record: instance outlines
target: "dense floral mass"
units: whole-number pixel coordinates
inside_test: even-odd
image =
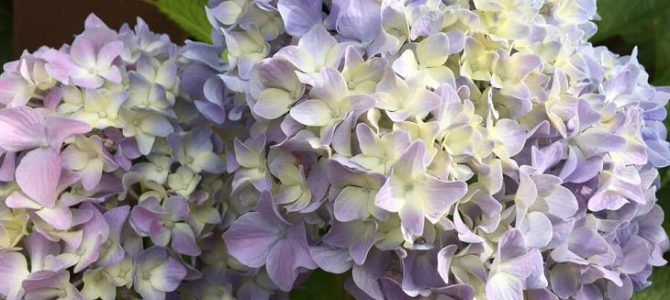
[[[629,299],[633,292],[648,287],[652,267],[664,265],[663,253],[670,247],[655,194],[659,184],[658,168],[670,165],[670,148],[663,123],[670,89],[652,87],[635,54],[623,57],[586,42],[595,32],[596,0],[308,0],[211,0],[206,10],[212,26],[212,43],[188,42],[181,50],[165,36],[151,33],[144,22],[114,32],[93,15],[86,20],[85,31],[60,49],[42,48],[6,65],[0,79],[0,198],[0,295],[8,299],[107,299],[140,297],[147,299],[285,299],[317,269],[349,276],[344,288],[357,299]]]

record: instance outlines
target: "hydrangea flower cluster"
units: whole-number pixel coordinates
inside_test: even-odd
[[[197,113],[194,103],[182,95],[179,75],[184,65],[177,46],[166,36],[152,33],[140,18],[134,29],[125,25],[117,33],[92,14],[86,21],[84,32],[77,36],[72,44],[56,49],[44,47],[33,53],[24,53],[19,60],[6,64],[0,79],[0,154],[0,295],[5,299],[109,299],[125,298],[162,299],[188,281],[194,281],[202,276],[196,265],[206,238],[213,234],[220,222],[219,201],[225,168],[224,144],[207,121]]]
[[[183,76],[199,110],[214,123],[237,132],[228,171],[232,172],[231,196],[225,200],[223,236],[229,263],[212,262],[222,276],[208,279],[223,282],[234,296],[243,299],[282,298],[317,268],[333,273],[351,272],[345,288],[358,299],[626,299],[647,286],[652,267],[666,264],[662,256],[670,244],[661,226],[664,212],[655,203],[659,168],[670,164],[670,151],[663,122],[670,90],[651,86],[635,55],[620,56],[586,41],[597,29],[592,20],[597,17],[595,0],[427,0],[423,1],[377,0],[211,0],[206,13],[214,27],[212,44],[190,43],[183,52],[191,62]]]
[[[663,125],[670,89],[653,87],[635,55],[621,56],[586,42],[595,32],[596,0],[210,0],[206,10],[212,29],[212,43],[188,42],[181,50],[165,36],[152,33],[144,22],[114,31],[93,15],[86,20],[85,31],[61,49],[42,48],[6,65],[0,79],[0,296],[9,299],[107,299],[139,297],[145,299],[284,299],[317,269],[349,276],[344,288],[357,299],[494,299],[498,300],[627,299],[648,285],[652,267],[664,265],[663,253],[670,247],[655,194],[659,186],[658,168],[670,165],[670,148]]]

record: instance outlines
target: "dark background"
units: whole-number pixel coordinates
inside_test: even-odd
[[[0,63],[15,59],[26,49],[31,52],[43,45],[54,47],[59,47],[63,44],[72,42],[74,36],[82,31],[85,18],[91,13],[94,13],[103,20],[113,29],[118,29],[124,22],[134,26],[137,17],[143,18],[154,32],[168,33],[172,40],[180,44],[189,36],[153,5],[145,1],[135,0],[0,0]]]

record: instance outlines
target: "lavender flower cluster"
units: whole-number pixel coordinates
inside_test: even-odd
[[[153,34],[141,19],[133,30],[126,25],[118,32],[110,29],[93,14],[86,21],[84,32],[77,36],[72,44],[56,49],[44,47],[33,53],[24,53],[18,61],[6,64],[0,79],[0,146],[2,157],[0,169],[0,295],[6,299],[128,299],[138,296],[144,299],[164,299],[167,293],[186,288],[185,282],[203,277],[195,261],[201,256],[209,236],[221,237],[216,231],[221,218],[219,201],[225,179],[219,176],[226,170],[223,140],[214,134],[214,129],[196,110],[194,104],[181,93],[180,73],[184,64],[177,47],[167,36]]]
[[[189,42],[181,50],[165,36],[152,33],[140,19],[135,29],[112,30],[94,16],[87,18],[85,31],[70,45],[59,49],[43,48],[6,65],[0,83],[0,237],[0,295],[8,299],[107,299],[140,297],[146,299],[284,299],[316,270],[349,275],[344,288],[357,299],[490,299],[494,300],[627,299],[648,285],[652,267],[664,265],[663,253],[670,247],[655,193],[660,186],[658,168],[670,165],[670,148],[663,123],[670,89],[652,87],[635,54],[623,57],[586,42],[595,32],[596,0],[211,0],[206,10],[212,27],[212,43]]]
[[[212,74],[204,83],[203,102],[229,113],[227,118],[234,122],[242,108],[249,106],[251,118],[241,118],[249,136],[238,136],[234,143],[235,167],[225,216],[233,221],[223,235],[229,255],[242,265],[243,281],[231,270],[230,287],[239,298],[259,299],[289,291],[314,268],[334,273],[352,272],[345,288],[358,299],[626,299],[647,286],[652,267],[665,264],[662,254],[670,244],[661,226],[663,215],[654,194],[659,185],[657,168],[670,165],[670,153],[663,121],[670,90],[652,87],[635,54],[623,58],[586,41],[597,29],[591,21],[596,17],[595,0],[454,0],[444,1],[304,0],[253,1],[211,1],[207,12],[215,31],[215,45],[190,44],[186,55]],[[246,285],[253,280],[264,290],[250,296]]]

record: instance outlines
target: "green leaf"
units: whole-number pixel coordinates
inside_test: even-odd
[[[327,300],[346,300],[353,299],[346,291],[344,288],[344,283],[347,277],[349,276],[348,273],[342,274],[331,274],[321,270],[315,270],[311,275],[307,282],[295,289],[290,294],[290,299],[295,300],[310,300],[314,299]]]
[[[651,278],[652,286],[640,292],[634,294],[632,300],[665,300],[670,294],[670,274],[670,267],[666,266],[658,268],[654,268]]]
[[[598,24],[599,29],[597,34],[592,39],[592,41],[601,41],[629,30],[637,28],[639,24],[649,20],[655,16],[667,16],[667,13],[670,8],[668,4],[667,0],[638,0],[634,1],[626,0],[598,0],[598,12],[602,19]]]
[[[158,7],[159,10],[166,15],[181,27],[195,39],[205,42],[211,42],[210,34],[212,28],[206,16],[205,10],[208,0],[148,0],[146,1]]]

